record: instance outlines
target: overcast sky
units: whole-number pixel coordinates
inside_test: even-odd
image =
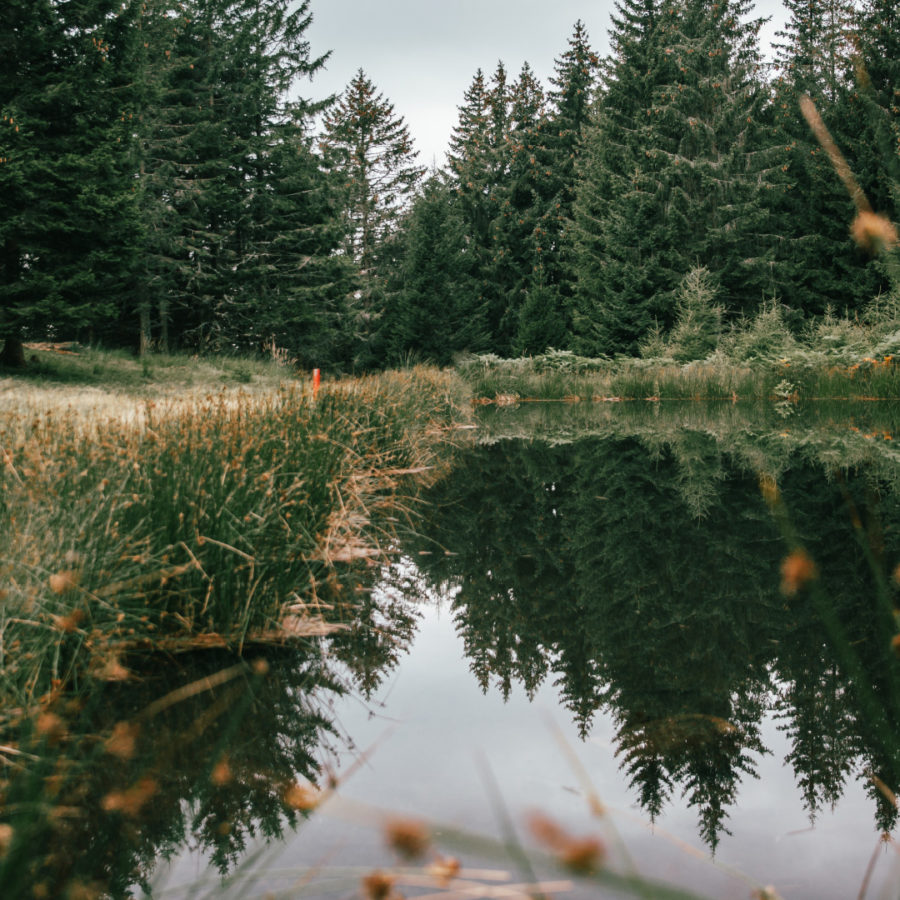
[[[360,67],[408,124],[423,165],[441,164],[463,95],[479,66],[489,75],[501,59],[514,79],[526,59],[546,86],[555,59],[565,51],[577,19],[585,23],[593,47],[602,57],[608,53],[608,36],[613,0],[312,0],[314,21],[307,34],[314,56],[332,50],[327,69],[301,88],[304,95],[316,98],[343,90]],[[784,17],[780,0],[758,0],[757,14]]]

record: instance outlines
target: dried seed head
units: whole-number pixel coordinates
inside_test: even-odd
[[[362,878],[362,889],[363,897],[367,900],[389,900],[398,896],[394,891],[395,878],[388,874],[377,870]]]
[[[430,837],[427,829],[421,821],[413,819],[398,818],[388,820],[385,824],[385,835],[388,845],[401,857],[408,860],[419,858],[427,851],[430,843]]]
[[[214,766],[210,775],[210,781],[217,786],[222,786],[230,783],[233,779],[233,774],[227,756],[223,756]]]
[[[86,615],[83,609],[75,609],[66,616],[50,615],[55,626],[61,631],[67,633],[75,631],[83,621]],[[55,576],[51,576],[51,585],[53,580]]]
[[[0,823],[0,858],[4,857],[8,852],[14,837],[14,831],[11,825],[4,823]]]
[[[77,586],[79,579],[79,573],[74,570],[64,570],[49,576],[49,587],[55,594],[60,595],[64,594],[73,589]]]
[[[103,888],[95,882],[86,883],[78,881],[73,881],[68,885],[65,896],[67,900],[100,900],[104,893]]]
[[[570,869],[580,874],[591,874],[597,872],[601,867],[606,855],[605,845],[596,837],[585,837],[583,838],[571,838],[559,854],[561,862]]]
[[[268,661],[261,658],[254,661],[252,665],[253,670],[257,675],[262,676],[268,674],[270,667]]]
[[[286,789],[283,796],[283,803],[290,808],[297,810],[311,810],[315,808],[319,802],[320,796],[318,792],[313,787],[309,786],[292,783]]]
[[[534,813],[529,820],[529,826],[536,839],[553,851],[563,865],[580,874],[590,874],[596,872],[602,865],[606,856],[606,847],[600,839],[591,836],[579,838],[574,837],[548,817],[541,813]]]
[[[148,776],[139,780],[135,785],[123,791],[113,791],[104,796],[101,802],[102,810],[109,812],[118,812],[130,817],[137,817],[144,805],[156,794],[158,787],[157,782]]]
[[[786,557],[782,563],[781,570],[781,590],[784,595],[791,596],[797,594],[800,589],[817,577],[817,570],[815,564],[805,551],[801,549],[793,552]]]
[[[54,743],[58,741],[65,735],[66,731],[65,723],[59,716],[52,712],[44,712],[39,715],[35,724],[35,729],[38,734],[44,736],[49,742]]]
[[[755,891],[753,895],[754,900],[781,900],[781,898],[774,887],[770,885]]]
[[[851,226],[851,234],[856,243],[870,253],[875,254],[888,250],[898,245],[898,234],[894,225],[887,217],[868,211],[864,210],[858,213]]]
[[[116,723],[110,737],[106,740],[105,745],[106,752],[123,760],[130,760],[136,755],[136,743],[140,729],[139,725],[125,721]]]
[[[457,858],[451,857],[443,857],[439,856],[433,863],[426,868],[426,873],[438,880],[442,887],[447,887],[452,880],[458,876],[461,870],[461,863]]]
[[[114,682],[128,681],[131,677],[131,673],[120,661],[114,653],[104,658],[96,658],[91,661],[90,671],[99,681]]]
[[[771,506],[777,503],[780,497],[779,490],[776,481],[771,475],[760,475],[759,483],[761,493],[767,505]]]

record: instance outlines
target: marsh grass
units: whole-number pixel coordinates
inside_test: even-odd
[[[335,610],[352,568],[382,563],[391,549],[392,532],[408,519],[418,486],[440,471],[439,445],[462,410],[448,377],[423,369],[324,386],[315,402],[306,386],[287,385],[262,397],[224,391],[189,401],[146,402],[138,419],[112,417],[89,422],[70,408],[3,412],[0,472],[0,693],[19,707],[29,707],[53,685],[91,677],[122,678],[124,655],[143,645],[175,651],[210,644],[240,649],[248,642],[279,642],[292,636],[326,633],[341,623]]]
[[[0,879],[11,896],[26,896],[45,875],[52,895],[105,896],[109,887],[65,873],[92,869],[76,859],[91,840],[81,825],[102,832],[158,806],[178,826],[182,776],[175,761],[148,760],[144,774],[106,779],[111,755],[129,756],[130,729],[158,730],[171,709],[184,709],[165,745],[215,772],[218,741],[199,758],[195,742],[205,734],[252,729],[260,714],[250,719],[229,698],[230,682],[255,677],[246,656],[289,654],[290,660],[324,659],[322,641],[353,624],[357,604],[397,549],[399,534],[415,524],[418,492],[444,472],[468,403],[459,381],[434,369],[418,368],[382,376],[324,383],[314,399],[309,384],[284,382],[252,392],[230,386],[171,399],[168,381],[148,399],[129,389],[108,400],[91,389],[40,385],[0,404]],[[285,774],[275,779],[263,752],[240,781],[258,791],[261,815],[277,831]],[[202,678],[159,697],[150,693],[162,670],[199,654],[211,660]],[[307,728],[288,771],[316,770],[305,749]],[[297,705],[294,693],[276,693],[280,704]],[[110,691],[114,691],[124,712],[112,712]],[[280,724],[274,720],[266,733],[276,741]],[[303,695],[311,692],[309,676],[301,673]],[[326,721],[312,716],[310,729],[326,728]],[[59,848],[42,857],[38,845]]]
[[[493,401],[498,397],[513,397],[522,402],[530,400],[577,400],[583,402],[675,399],[679,400],[756,399],[767,395],[775,383],[775,371],[718,359],[706,362],[680,365],[672,361],[640,360],[592,360],[570,355],[570,366],[547,369],[542,358],[507,360],[479,356],[460,365],[460,373],[477,399]]]
[[[796,404],[824,400],[895,400],[900,398],[900,355],[835,355],[809,351],[798,351],[787,358],[738,362],[718,353],[703,361],[679,364],[671,360],[582,360],[574,356],[570,368],[547,370],[541,358],[506,360],[483,356],[463,363],[459,371],[478,401],[502,403],[575,399],[582,402],[683,400],[706,401],[728,400],[755,404],[768,404],[784,398],[778,392],[784,381],[793,386],[788,394]]]

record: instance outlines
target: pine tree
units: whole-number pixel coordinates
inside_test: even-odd
[[[262,5],[250,0],[170,3],[166,0],[148,0],[142,7],[140,57],[141,88],[135,110],[134,149],[144,230],[141,264],[136,287],[142,346],[167,347],[170,333],[175,341],[199,348],[237,348],[257,351],[273,342],[302,354],[315,346],[315,358],[321,365],[335,357],[339,314],[334,293],[347,290],[347,271],[332,258],[340,237],[333,185],[311,148],[310,125],[320,106],[296,97],[298,82],[318,71],[327,57],[312,57],[304,35],[311,22],[308,2],[295,6],[286,0]]]
[[[497,302],[497,310],[503,309],[494,333],[495,342],[504,354],[541,351],[540,329],[530,327],[529,319],[532,314],[540,318],[540,311],[533,307],[534,299],[545,299],[544,284],[542,229],[549,188],[542,145],[546,123],[546,102],[543,89],[527,62],[510,89],[506,136],[496,150],[504,159],[503,178],[496,186],[497,212],[492,224],[491,239],[491,279]],[[564,338],[564,325],[561,332],[554,335],[557,340]]]
[[[326,115],[322,146],[345,182],[346,252],[357,264],[359,272],[359,288],[350,312],[356,362],[363,365],[370,363],[370,345],[385,303],[384,290],[387,276],[382,251],[396,234],[401,217],[425,171],[415,160],[417,155],[406,123],[360,68],[338,102]]]
[[[487,347],[487,327],[484,305],[479,299],[476,280],[466,248],[466,234],[459,202],[445,176],[435,173],[427,180],[421,193],[415,200],[405,223],[401,258],[397,273],[398,280],[396,300],[385,316],[390,320],[388,340],[393,360],[398,361],[414,356],[442,365],[449,364],[455,354],[463,351],[480,352]]]
[[[858,87],[855,97],[858,103],[858,112],[854,122],[858,126],[855,130],[848,154],[864,189],[876,211],[883,212],[896,221],[900,214],[900,4],[895,0],[865,0],[859,15],[856,36]]]
[[[500,62],[489,84],[482,71],[478,70],[459,110],[459,121],[452,134],[448,156],[448,166],[452,187],[459,202],[465,228],[467,249],[475,275],[479,302],[484,302],[487,312],[491,351],[507,356],[511,349],[511,330],[507,315],[506,262],[502,248],[497,246],[497,221],[509,188],[508,142],[511,97],[505,66]]]
[[[532,211],[535,260],[518,317],[514,349],[520,353],[540,353],[551,347],[567,347],[571,339],[571,309],[574,280],[567,230],[572,217],[576,188],[576,162],[581,152],[583,135],[589,121],[590,102],[594,90],[599,60],[591,48],[583,23],[579,20],[576,24],[567,50],[556,60],[545,118],[537,126],[533,139],[533,188]]]
[[[599,59],[592,49],[583,23],[579,20],[575,25],[568,49],[555,61],[555,71],[552,77],[547,118],[540,128],[538,159],[542,183],[535,198],[541,216],[535,230],[539,259],[534,286],[521,313],[517,343],[520,352],[541,352],[551,346],[559,348],[567,346],[571,338],[571,308],[575,280],[567,231],[572,220],[577,181],[576,164],[582,150],[583,137],[590,120],[590,104],[596,85]]]
[[[312,77],[324,64],[327,56],[313,57],[305,35],[311,23],[310,0],[297,5],[290,0],[230,0],[221,19],[231,50],[223,56],[217,82],[227,111],[223,178],[227,230],[220,251],[229,265],[221,274],[222,329],[232,345],[253,349],[276,342],[298,353],[318,347],[320,365],[335,360],[337,333],[329,339],[344,311],[340,294],[348,285],[346,267],[331,258],[340,241],[340,212],[334,185],[312,152],[309,134],[313,118],[327,105],[294,98],[300,81]]]
[[[750,0],[722,4],[705,0],[689,0],[666,49],[673,57],[676,67],[673,80],[657,89],[655,109],[659,111],[658,139],[651,152],[662,154],[661,181],[665,184],[670,266],[681,275],[688,270],[694,258],[701,260],[722,283],[724,305],[732,312],[754,312],[764,297],[777,289],[771,266],[772,248],[766,239],[769,227],[765,190],[771,183],[773,160],[760,126],[765,94],[761,84],[758,33],[762,19],[748,19]]]
[[[3,360],[24,365],[22,342],[26,336],[89,337],[91,328],[112,313],[137,228],[127,158],[127,137],[120,110],[131,76],[122,58],[122,45],[130,9],[112,0],[59,5],[48,0],[12,0],[5,6],[6,16],[0,40],[0,240],[3,261],[0,279],[0,337],[6,341]]]
[[[574,349],[586,355],[620,352],[635,354],[641,336],[656,322],[665,319],[665,305],[661,300],[669,282],[658,261],[664,223],[660,208],[656,173],[661,161],[649,152],[654,95],[657,86],[668,81],[672,57],[663,50],[673,15],[656,0],[621,0],[612,19],[611,53],[602,66],[602,85],[576,167],[578,184],[570,236],[578,279],[573,306]]]
[[[779,43],[771,114],[782,176],[773,196],[776,213],[783,301],[806,316],[822,314],[830,307],[840,310],[859,308],[868,300],[875,285],[863,254],[852,244],[847,227],[853,216],[853,205],[826,154],[818,144],[800,112],[800,97],[810,95],[841,145],[848,144],[845,123],[853,117],[851,48],[848,29],[853,9],[842,0],[786,0],[789,17]]]
[[[690,1],[660,8],[651,2],[621,7],[606,90],[600,102],[598,128],[583,168],[585,184],[578,213],[581,280],[577,316],[582,348],[595,352],[632,352],[655,318],[670,327],[675,313],[674,293],[683,275],[696,264],[706,265],[723,286],[723,303],[732,314],[754,309],[767,292],[775,290],[767,208],[763,200],[774,164],[762,138],[760,119],[764,97],[759,79],[758,20],[746,21],[747,2]]]

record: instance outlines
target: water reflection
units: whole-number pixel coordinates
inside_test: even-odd
[[[775,711],[792,741],[789,759],[811,818],[838,800],[849,778],[865,778],[878,829],[892,829],[898,812],[886,785],[900,785],[898,663],[890,648],[894,587],[885,574],[898,559],[900,509],[894,483],[875,465],[823,470],[798,453],[764,453],[750,440],[733,452],[714,434],[681,428],[669,436],[591,436],[560,443],[504,440],[474,449],[432,494],[428,538],[420,565],[435,583],[455,587],[454,622],[464,640],[472,671],[484,690],[497,688],[506,696],[516,681],[530,693],[551,678],[584,737],[597,710],[609,710],[617,724],[617,751],[636,796],[652,818],[680,794],[697,812],[699,832],[714,851],[737,799],[739,785],[766,750],[759,733],[762,716]],[[786,585],[782,565],[793,548],[816,568]]]
[[[55,685],[32,715],[5,708],[0,753],[0,886],[4,897],[130,897],[136,885],[149,892],[157,864],[191,846],[224,875],[238,865],[254,839],[279,839],[310,813],[334,776],[329,763],[349,740],[334,722],[333,699],[348,692],[368,694],[404,652],[416,619],[412,599],[401,591],[403,577],[362,563],[345,566],[329,607],[332,620],[343,619],[343,629],[331,637],[293,639],[281,646],[248,646],[240,656],[220,648],[166,654],[147,647],[121,657],[127,665],[115,680],[93,679],[84,671],[72,683]],[[357,594],[359,604],[338,599]]]
[[[900,459],[888,437],[895,426],[760,424],[729,408],[666,419],[654,414],[633,420],[596,409],[568,412],[563,431],[542,410],[483,424],[480,434],[493,440],[460,452],[453,470],[429,492],[423,518],[396,548],[411,564],[384,569],[361,559],[343,567],[323,602],[345,630],[278,648],[256,648],[239,658],[219,650],[130,656],[127,681],[91,680],[88,669],[43,699],[40,716],[3,718],[2,821],[16,823],[0,872],[8,895],[62,896],[81,885],[89,896],[127,896],[131,885],[147,883],[159,861],[191,843],[224,873],[235,865],[253,837],[277,838],[308,815],[316,787],[328,786],[331,749],[341,742],[330,701],[346,691],[369,698],[377,692],[415,639],[420,603],[432,590],[452,597],[452,618],[477,684],[506,698],[517,683],[532,697],[544,684],[552,685],[584,738],[601,712],[614,720],[616,752],[634,796],[652,819],[681,798],[696,811],[699,835],[715,851],[746,778],[753,777],[764,754],[763,720],[775,715],[791,746],[787,758],[811,819],[835,804],[853,780],[863,781],[878,830],[892,830],[899,815],[890,789],[900,785],[900,664],[891,647],[898,588],[893,571],[900,559]]]

